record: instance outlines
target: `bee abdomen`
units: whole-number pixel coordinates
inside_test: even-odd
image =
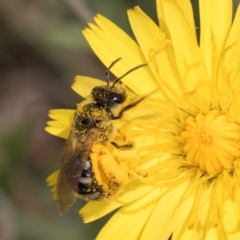
[[[78,193],[80,196],[82,198],[88,201],[91,200],[96,200],[100,199],[102,194],[101,192],[101,188],[96,184],[92,170],[91,162],[88,160],[87,160],[84,165],[82,174],[79,180],[78,187]]]

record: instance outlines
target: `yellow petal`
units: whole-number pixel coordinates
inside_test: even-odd
[[[59,174],[59,170],[56,171],[49,176],[48,177],[46,180],[48,186],[53,186],[57,184],[57,179]]]
[[[187,91],[191,91],[195,89],[197,82],[209,81],[208,75],[205,66],[200,50],[198,46],[197,41],[190,28],[185,18],[181,9],[178,5],[174,0],[162,1],[166,24],[168,25],[169,30],[174,49],[178,69],[184,82],[185,87]]]
[[[46,180],[48,186],[52,186],[52,187],[51,191],[53,200],[57,200],[58,196],[57,195],[56,186],[59,173],[59,170],[58,170],[54,172],[49,176],[48,177]]]
[[[59,128],[51,127],[45,127],[45,131],[48,132],[48,133],[61,138],[66,139],[67,139],[69,135],[69,131],[71,130],[65,128],[57,127]]]
[[[204,232],[203,239],[210,240],[216,239],[219,240],[229,240],[229,239],[225,234],[225,232],[223,228],[218,229],[213,227],[209,221],[207,219],[206,224],[206,228]]]
[[[232,0],[203,0],[199,1],[200,7],[201,37],[200,42],[201,48],[209,75],[212,79],[217,66],[217,59],[218,59],[226,41],[227,35],[229,32],[231,26],[232,16]]]
[[[226,65],[226,69],[230,74],[229,79],[230,77],[230,83],[232,84],[232,88],[236,90],[238,92],[240,88],[240,80],[239,82],[240,74],[240,63],[239,59],[240,53],[240,30],[239,32],[240,26],[240,5],[239,5],[236,13],[232,27],[225,47],[229,50],[225,51],[226,57],[224,62]]]
[[[185,16],[186,20],[187,21],[192,32],[192,34],[196,36],[196,29],[194,19],[193,10],[192,5],[190,0],[177,0],[177,2],[182,11],[184,16]]]
[[[176,72],[177,67],[174,59],[174,55],[171,42],[170,40],[166,39],[166,35],[162,33],[158,27],[139,7],[135,7],[134,10],[129,10],[128,14],[131,27],[145,56],[149,63],[151,68],[159,82],[162,86],[162,82],[171,82],[171,86],[174,90],[178,90],[178,93],[183,92],[182,83],[179,75],[177,70]],[[161,68],[157,68],[158,65]]]
[[[234,240],[240,239],[239,223],[240,215],[240,203],[234,202],[230,200],[225,199],[224,203],[223,210],[225,213],[223,219],[223,221],[224,229],[227,234],[227,239]]]
[[[111,239],[117,240],[128,239],[138,239],[147,221],[149,216],[154,209],[159,196],[161,193],[161,189],[155,189],[146,195],[142,197],[138,200],[121,208],[108,222],[103,228],[100,232],[96,239],[99,240],[104,239],[102,240]]]
[[[76,110],[64,109],[54,109],[49,111],[49,117],[53,119],[53,121],[48,121],[47,124],[49,126],[45,127],[45,129],[46,131],[51,134],[62,138],[68,138],[71,124],[72,124],[73,118],[75,111]]]
[[[88,98],[92,90],[95,86],[103,86],[107,84],[103,81],[96,79],[88,77],[81,76],[77,76],[76,75],[75,80],[72,86],[72,89],[77,93],[84,98]],[[104,78],[103,80],[105,80]]]
[[[195,27],[193,12],[192,6],[190,1],[188,0],[176,0],[176,1],[178,5],[181,9],[185,18],[188,23],[191,30],[194,36],[196,34]],[[165,21],[165,16],[163,7],[164,0],[157,0],[157,8],[158,18],[160,23],[161,29],[166,32],[167,31],[167,27]]]
[[[123,193],[118,196],[115,200],[106,201],[92,202],[87,203],[82,209],[80,209],[79,213],[82,217],[84,222],[87,223],[95,220],[99,218],[120,207],[125,204],[130,203],[146,195],[154,189],[154,187],[150,185],[144,184],[140,184],[138,179],[129,183],[124,187],[123,192]]]
[[[209,212],[209,208],[211,205],[209,199],[210,193],[211,195],[211,190],[207,191],[207,187],[205,183],[204,185],[197,186],[193,188],[189,188],[191,192],[185,192],[185,196],[182,200],[179,207],[176,210],[174,217],[178,222],[173,235],[173,240],[186,239],[204,239],[202,236],[206,219],[206,216]]]
[[[67,123],[69,127],[69,122],[72,122],[72,119],[75,112],[75,110],[67,109],[52,109],[51,111],[50,109],[48,116],[52,119],[58,121],[67,122]]]
[[[185,181],[185,182],[176,187],[175,189],[170,191],[166,191],[158,201],[152,213],[149,218],[145,227],[144,227],[141,239],[168,239],[171,234],[175,231],[175,228],[179,223],[183,219],[187,212],[185,208],[186,204],[188,206],[187,209],[191,209],[190,208],[192,200],[193,199],[185,201],[184,208],[181,204],[184,193],[188,191],[190,181]],[[178,218],[173,219],[174,213],[177,208],[178,210],[180,203],[182,211],[179,213]]]
[[[105,65],[107,67],[115,60],[120,57],[122,58],[111,70],[113,74],[119,77],[129,70],[136,66],[141,64],[146,63],[146,61],[138,45],[124,32],[109,20],[98,14],[95,20],[98,25],[90,24],[91,29],[85,29],[83,33],[93,50]],[[132,89],[136,93],[140,95],[144,94],[149,93],[157,88],[156,83],[152,79],[152,74],[148,67],[140,68],[123,78],[123,82],[126,82],[128,87]]]

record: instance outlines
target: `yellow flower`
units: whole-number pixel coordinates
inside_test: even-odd
[[[221,1],[205,0],[199,1],[200,17],[200,44],[197,43],[192,8],[189,0],[157,0],[157,10],[160,28],[137,7],[128,11],[128,17],[139,46],[113,23],[99,15],[95,19],[97,25],[91,24],[83,33],[96,54],[107,67],[117,57],[122,57],[122,61],[114,67],[113,72],[116,76],[141,63],[148,62],[148,67],[132,73],[123,79],[126,85],[138,95],[142,96],[158,88],[158,92],[149,97],[145,104],[145,110],[138,107],[126,113],[128,124],[119,123],[119,127],[134,141],[136,148],[131,154],[125,152],[118,155],[124,159],[128,157],[137,163],[137,169],[132,168],[136,175],[122,187],[122,189],[114,198],[107,201],[89,202],[79,211],[86,223],[101,217],[114,210],[120,208],[99,233],[97,239],[168,239],[172,233],[172,239],[240,239],[240,90],[240,8],[238,8],[235,18],[232,24],[232,0]],[[47,129],[50,133],[67,138],[74,111],[50,111],[50,117],[57,121],[51,122]],[[82,78],[74,84],[74,90],[87,98],[87,92],[100,83],[90,79]],[[49,177],[50,185],[55,185],[57,172]],[[137,176],[142,170],[146,175]]]

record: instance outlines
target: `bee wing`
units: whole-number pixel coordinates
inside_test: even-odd
[[[70,206],[74,203],[77,197],[78,187],[78,183],[80,178],[82,174],[83,168],[86,161],[89,157],[91,149],[93,144],[96,140],[98,136],[96,129],[95,131],[89,130],[87,134],[81,135],[73,131],[70,132],[70,136],[67,140],[60,168],[57,185],[58,207],[60,215],[67,211]]]

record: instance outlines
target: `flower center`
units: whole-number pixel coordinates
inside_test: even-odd
[[[181,134],[184,143],[183,150],[186,155],[186,161],[194,165],[199,167],[203,172],[207,172],[208,174],[212,174],[220,172],[224,169],[228,170],[232,168],[233,161],[240,157],[239,143],[240,145],[240,126],[237,124],[229,121],[227,115],[223,115],[217,110],[212,110],[206,115],[199,113],[194,117],[188,117],[186,120],[186,125],[184,130]]]

